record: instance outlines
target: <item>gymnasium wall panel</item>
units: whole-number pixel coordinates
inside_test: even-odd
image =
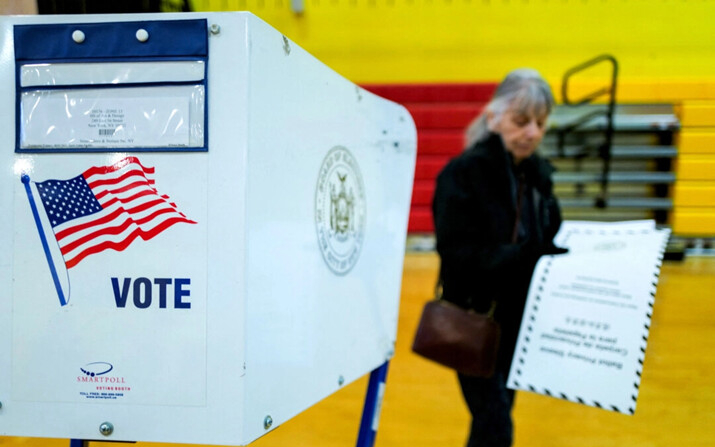
[[[539,69],[556,87],[564,70],[599,53],[612,53],[621,64],[619,96],[620,101],[667,101],[679,99],[715,98],[715,90],[710,83],[715,77],[715,28],[711,26],[715,15],[715,2],[708,0],[398,0],[292,0],[302,5],[303,13],[294,13],[290,0],[192,0],[195,10],[249,10],[255,13],[342,74],[357,83],[395,83],[468,82],[497,80],[515,66],[532,66]],[[584,74],[583,82],[588,83],[589,74]]]

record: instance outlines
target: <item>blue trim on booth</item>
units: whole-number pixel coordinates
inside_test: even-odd
[[[120,22],[51,24],[33,25],[14,25],[15,57],[16,61],[40,60],[51,60],[75,58],[84,60],[101,58],[110,59],[125,57],[136,58],[193,56],[205,58],[208,54],[207,19],[142,21]],[[136,37],[137,29],[145,29],[150,36],[146,42],[140,42]],[[81,43],[76,43],[71,36],[77,30],[84,32],[85,40]]]
[[[208,147],[118,147],[108,147],[76,148],[69,147],[65,148],[30,148],[16,149],[15,153],[38,154],[57,154],[80,153],[113,153],[117,152],[158,153],[178,153],[185,152],[189,153],[208,152]]]
[[[360,426],[358,436],[356,447],[373,447],[377,433],[376,418],[379,418],[379,411],[381,407],[383,395],[379,393],[380,387],[385,385],[389,361],[371,372]]]
[[[90,89],[103,90],[144,87],[161,87],[190,86],[203,85],[205,84],[204,80],[197,80],[195,81],[143,82],[137,82],[117,84],[74,84],[52,85],[48,85],[25,87],[20,87],[24,91],[46,91],[69,90],[86,90]]]

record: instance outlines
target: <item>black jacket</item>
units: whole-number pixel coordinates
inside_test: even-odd
[[[550,245],[561,223],[560,209],[553,193],[551,175],[555,169],[546,161],[534,154],[520,164],[527,186],[526,193],[530,195],[528,203],[533,204],[528,239],[512,244],[512,235],[516,214],[516,191],[511,157],[505,149],[499,135],[491,134],[486,140],[479,142],[448,163],[438,176],[433,207],[438,252],[442,261],[443,298],[464,307],[483,312],[489,309],[492,301],[497,301],[495,318],[501,323],[502,333],[501,366],[507,368],[512,355],[533,269],[543,246]]]

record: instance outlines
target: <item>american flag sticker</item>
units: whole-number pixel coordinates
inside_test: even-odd
[[[123,251],[137,239],[150,240],[177,223],[196,224],[180,211],[167,195],[160,194],[155,187],[154,168],[143,166],[137,157],[127,157],[112,165],[89,168],[78,176],[65,180],[47,180],[35,183],[38,198],[50,224],[67,269],[71,269],[89,256],[107,250]],[[36,204],[29,186],[29,177],[23,176],[33,213],[53,275],[56,275],[41,225]],[[62,293],[58,290],[62,302]]]

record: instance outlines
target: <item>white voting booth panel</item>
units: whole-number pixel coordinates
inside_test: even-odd
[[[250,13],[198,13],[194,14],[0,17],[0,109],[0,211],[0,435],[238,445],[249,443],[392,357],[395,339],[402,266],[416,152],[414,121],[403,107],[380,98],[347,81]]]

